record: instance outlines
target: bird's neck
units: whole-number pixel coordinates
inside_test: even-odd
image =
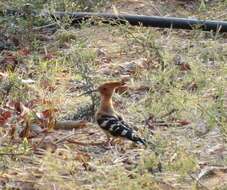
[[[101,111],[106,113],[109,114],[113,114],[114,112],[113,104],[112,99],[112,97],[102,96],[101,99],[100,105],[100,109]]]

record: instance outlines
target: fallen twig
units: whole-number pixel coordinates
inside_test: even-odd
[[[92,143],[86,143],[73,140],[68,139],[67,142],[80,145],[85,146],[97,146],[102,145],[106,142],[95,143],[91,142]]]
[[[50,24],[38,27],[34,27],[33,29],[34,31],[41,30],[48,28],[56,27],[58,25],[56,23],[52,23]]]
[[[54,129],[62,129],[66,130],[77,129],[87,127],[89,123],[87,121],[81,120],[76,121],[72,120],[69,120],[65,121],[56,121]]]
[[[56,141],[55,144],[61,143],[65,141],[69,138],[75,135],[74,130],[73,133],[68,135],[64,136]]]

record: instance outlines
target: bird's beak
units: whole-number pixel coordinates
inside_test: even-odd
[[[126,85],[126,81],[122,81],[124,80],[120,81],[105,83],[109,85],[107,86],[109,86],[115,89],[116,88],[118,88]]]
[[[126,92],[126,90],[127,92],[129,88],[128,85],[125,84],[120,86],[116,88],[115,87],[115,92],[119,94],[122,94]]]
[[[99,90],[97,89],[93,89],[95,90],[90,90],[83,93],[79,95],[78,96],[78,97],[90,94],[94,93],[92,92],[97,92]]]
[[[110,86],[114,89],[115,89],[116,92],[120,92],[124,91],[123,92],[127,90],[128,88],[128,86],[126,84],[127,81],[126,80],[122,80],[120,81],[112,82],[104,83]],[[78,96],[78,97],[91,94],[94,92],[97,92],[98,91],[98,87],[97,89],[87,91],[79,95]]]

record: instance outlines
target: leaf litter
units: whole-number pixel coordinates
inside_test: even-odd
[[[168,68],[173,56],[167,53],[164,61],[167,69],[164,76],[178,81],[187,80],[180,88],[187,90],[193,106],[188,107],[187,100],[182,98],[174,105],[174,99],[169,99],[168,103],[162,102],[161,112],[158,103],[153,100],[152,105],[157,105],[157,110],[153,109],[148,110],[142,102],[148,102],[147,95],[154,93],[150,96],[156,100],[159,95],[159,102],[173,95],[165,89],[165,85],[171,85],[167,88],[175,87],[176,83],[170,84],[166,82],[163,76],[158,70],[157,63],[161,58],[154,57],[155,63],[145,58],[144,54],[136,52],[140,47],[129,36],[127,43],[114,33],[114,29],[110,32],[101,25],[100,28],[82,28],[78,30],[84,40],[87,32],[94,32],[92,36],[87,39],[88,46],[98,48],[96,62],[98,69],[97,73],[102,74],[102,79],[106,78],[128,76],[134,79],[139,84],[137,88],[119,89],[122,99],[116,96],[116,105],[119,110],[123,109],[128,113],[132,113],[133,123],[139,124],[138,131],[142,128],[155,131],[155,136],[152,140],[157,142],[156,146],[159,151],[160,158],[164,163],[164,171],[150,176],[149,181],[155,179],[158,184],[159,189],[172,189],[177,188],[190,189],[194,182],[211,189],[218,187],[225,183],[226,175],[225,159],[226,153],[225,141],[223,139],[222,128],[210,128],[210,123],[202,121],[206,116],[207,111],[213,111],[208,106],[200,116],[204,118],[197,118],[198,111],[193,109],[194,105],[193,98],[200,93],[206,97],[207,102],[216,97],[216,86],[203,93],[199,88],[205,88],[206,84],[201,79],[203,72],[198,77],[194,72],[197,68],[192,60],[180,52],[186,59],[177,64],[173,62],[177,68],[173,76]],[[68,109],[75,109],[74,106],[85,99],[76,100],[75,105],[67,104],[66,97],[64,103],[55,97],[48,99],[46,95],[58,93],[58,86],[65,85],[64,75],[60,76],[59,84],[53,83],[48,80],[24,75],[21,81],[24,85],[40,84],[40,88],[49,93],[42,95],[37,95],[27,100],[10,100],[10,94],[6,93],[7,100],[2,106],[0,114],[0,123],[5,134],[9,135],[10,139],[5,135],[1,138],[2,148],[13,139],[15,143],[21,145],[22,152],[17,152],[16,148],[2,153],[3,157],[10,156],[5,160],[16,167],[10,168],[1,176],[0,180],[3,186],[8,183],[10,188],[20,186],[24,189],[33,189],[37,186],[48,188],[48,182],[52,181],[54,185],[50,188],[61,187],[67,189],[67,183],[74,181],[84,187],[95,187],[91,173],[97,173],[96,178],[107,175],[116,180],[115,174],[127,176],[126,180],[137,178],[141,181],[146,177],[145,171],[152,171],[156,163],[152,156],[153,150],[144,150],[125,142],[123,146],[116,143],[112,150],[107,150],[101,146],[105,140],[105,136],[97,126],[85,120],[73,121],[59,121],[58,118],[64,110],[60,107],[65,103]],[[114,7],[116,13],[121,8],[126,11],[131,10],[141,13],[145,11],[149,14],[154,13],[176,15],[180,9],[173,11],[175,5],[185,6],[190,5],[190,9],[195,9],[196,3],[192,2],[173,1],[176,3],[138,1],[140,6],[134,7],[138,3],[125,1]],[[16,70],[16,66],[25,64],[24,60],[34,53],[28,48],[21,48],[16,53],[9,51],[3,52],[0,63],[2,67],[0,75],[1,82],[9,77],[7,70]],[[184,40],[187,47],[187,39],[192,40],[203,34],[195,34],[184,32],[180,34],[174,32],[170,33],[163,31],[164,36],[159,36],[161,43],[166,43],[165,32],[169,35],[167,41]],[[81,91],[80,84],[74,85],[81,76],[74,76],[74,78],[66,84],[70,92],[67,97],[71,101],[73,96]],[[52,64],[58,58],[58,54],[48,49],[41,53],[43,60]],[[201,165],[192,170],[190,154],[195,154]],[[182,183],[181,172],[181,168],[188,168],[186,160],[190,163],[190,169]],[[152,75],[146,74],[147,70],[160,73],[152,81],[147,79]],[[144,107],[141,112],[140,105],[136,105],[136,111],[129,104],[140,101]],[[73,47],[68,37],[67,42],[63,43],[65,50]],[[146,8],[145,4],[152,4],[152,9]],[[101,188],[106,183],[97,181]],[[165,10],[159,9],[166,5],[170,7]],[[201,59],[207,59],[201,51]],[[145,165],[144,159],[151,156]],[[50,171],[57,172],[54,177]],[[141,52],[150,52],[143,48]],[[177,152],[179,148],[183,148],[182,152]],[[19,159],[15,164],[12,159]],[[194,117],[189,114],[195,111]],[[111,183],[106,178],[107,185]],[[145,80],[142,86],[141,79]],[[143,178],[138,177],[139,172]],[[122,104],[129,105],[129,107],[123,106]],[[54,98],[58,100],[54,104]],[[130,99],[130,103],[124,101]],[[62,167],[68,168],[62,171]],[[209,122],[213,121],[211,116]],[[114,169],[120,167],[119,171]],[[70,72],[67,69],[64,73]],[[145,78],[140,77],[141,73]],[[181,34],[185,38],[180,38]],[[134,169],[138,170],[134,174]],[[190,179],[190,175],[195,177]],[[59,179],[64,179],[66,183]],[[170,165],[166,164],[169,160]],[[217,162],[221,165],[216,166]],[[30,157],[31,153],[34,158]],[[131,42],[132,46],[128,46]]]

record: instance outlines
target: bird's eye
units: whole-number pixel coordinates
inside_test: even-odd
[[[103,90],[106,91],[107,90],[104,86]]]

